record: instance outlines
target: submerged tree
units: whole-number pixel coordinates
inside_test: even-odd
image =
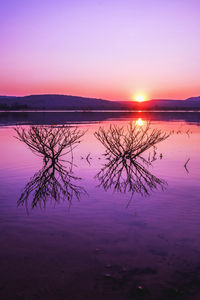
[[[101,127],[95,132],[95,136],[102,144],[106,149],[104,155],[108,161],[102,168],[96,177],[100,182],[100,186],[107,190],[111,188],[119,192],[131,192],[132,197],[135,192],[145,195],[149,195],[150,191],[159,187],[163,189],[166,183],[164,180],[160,179],[151,173],[148,168],[156,158],[156,144],[168,138],[170,134],[164,133],[160,130],[154,129],[152,130],[149,123],[144,127],[140,127],[131,123],[127,127],[123,127],[110,125],[108,131]],[[153,154],[146,158],[141,154],[151,149],[153,150]]]
[[[28,200],[31,195],[32,197],[32,202],[31,207],[33,208],[38,205],[42,208],[44,208],[48,199],[57,203],[63,200],[68,200],[70,203],[75,196],[78,200],[82,193],[87,193],[83,188],[75,183],[82,178],[74,176],[72,171],[73,165],[73,150],[80,142],[85,132],[80,130],[76,127],[72,127],[65,125],[60,126],[30,126],[28,129],[21,127],[14,128],[17,134],[16,138],[26,144],[34,154],[41,156],[43,159],[43,166],[31,179],[26,185],[18,201],[18,205],[26,205],[28,211]],[[66,155],[65,159],[61,158]]]
[[[57,126],[52,125],[50,126],[30,126],[29,129],[20,126],[15,128],[15,130],[17,133],[17,139],[25,143],[30,149],[34,154],[38,155],[43,157],[44,162],[48,162],[48,160],[55,162],[59,160],[64,155],[70,153],[73,159],[73,151],[75,147],[79,144],[81,139],[86,132],[80,130],[76,127],[72,127],[67,125]]]

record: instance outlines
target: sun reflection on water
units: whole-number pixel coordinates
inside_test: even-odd
[[[143,118],[138,118],[135,123],[137,124],[135,125],[142,126],[146,123],[141,119]]]

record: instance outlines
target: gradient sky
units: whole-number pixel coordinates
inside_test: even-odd
[[[0,0],[0,95],[22,95],[42,93],[56,93],[77,95],[119,100],[130,100],[136,93],[144,93],[149,98],[165,98],[182,99],[200,94],[200,0],[98,0]]]

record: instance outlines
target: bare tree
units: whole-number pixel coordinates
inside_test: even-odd
[[[16,138],[26,144],[33,153],[42,157],[43,159],[43,166],[41,170],[36,173],[26,185],[18,201],[18,205],[25,205],[28,212],[28,200],[31,195],[32,197],[32,202],[31,207],[33,208],[38,205],[42,208],[44,208],[48,199],[57,203],[63,200],[68,200],[70,204],[72,200],[75,196],[78,200],[82,193],[86,193],[84,188],[76,184],[76,182],[82,179],[73,175],[72,169],[74,165],[73,164],[73,150],[80,142],[85,132],[80,130],[76,127],[67,126],[66,124],[61,126],[31,126],[27,129],[23,127],[16,127],[15,130],[17,134]],[[61,159],[64,155],[68,157],[64,159]],[[69,158],[67,154],[71,155]]]
[[[143,153],[160,142],[168,138],[171,134],[164,133],[160,130],[154,129],[152,130],[149,122],[144,128],[133,125],[131,121],[126,128],[115,125],[111,125],[107,131],[102,126],[94,134],[97,139],[103,144],[107,151],[104,156],[112,156],[130,159],[134,159],[139,157]]]
[[[50,126],[31,126],[27,129],[23,127],[19,126],[14,128],[17,134],[16,138],[26,144],[34,154],[41,156],[45,162],[49,160],[53,161],[57,161],[63,156],[69,153],[73,156],[73,151],[76,146],[80,143],[81,139],[85,133],[85,131],[82,131],[76,127],[72,127],[67,125],[58,126],[52,125]]]
[[[100,186],[107,190],[111,188],[119,192],[131,192],[132,196],[136,192],[147,196],[151,190],[156,189],[160,186],[163,189],[166,184],[164,180],[160,179],[152,174],[148,169],[156,159],[156,144],[166,139],[171,135],[162,132],[161,130],[154,129],[152,130],[149,123],[143,128],[137,126],[130,123],[126,128],[115,125],[110,125],[108,131],[101,127],[95,132],[95,136],[103,145],[106,149],[104,155],[108,161],[102,168],[96,177],[100,182]],[[141,154],[150,149],[153,149],[153,155],[146,158]]]

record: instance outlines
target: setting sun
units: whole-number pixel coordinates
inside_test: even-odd
[[[141,95],[137,95],[136,98],[137,103],[138,102],[142,102],[145,101],[145,96],[140,94]]]

